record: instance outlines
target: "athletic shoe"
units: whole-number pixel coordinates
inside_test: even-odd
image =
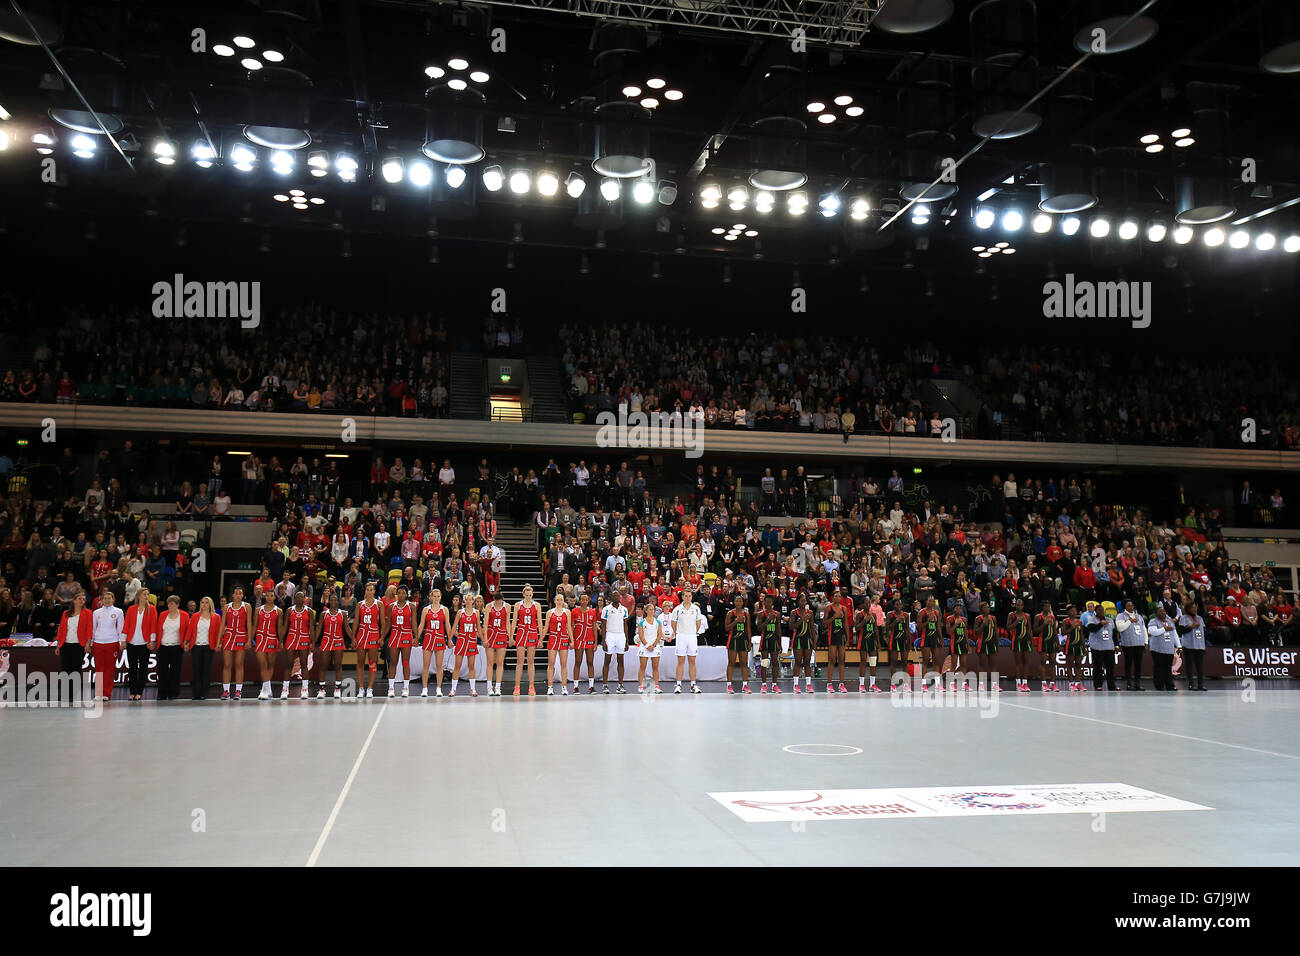
[[[800,693],[799,685],[796,682],[793,687],[793,693],[798,694]]]
[[[661,694],[662,692],[660,686],[656,684],[653,688],[653,694]]]
[[[881,689],[878,685],[872,684],[867,691],[870,693],[882,693]]]
[[[611,693],[609,688],[607,684],[603,686],[602,694],[608,695]]]
[[[420,697],[424,698],[428,698],[429,695],[427,687],[423,687]]]
[[[451,689],[447,695],[449,698],[453,698],[456,696],[456,692],[454,688],[452,689]]]
[[[520,689],[518,685],[516,685],[513,691],[512,696],[516,697],[520,697]]]
[[[735,692],[731,684],[727,684],[727,691],[728,695],[734,696]]]
[[[745,694],[751,694],[752,692],[747,684],[742,686],[742,692]]]
[[[221,701],[227,701],[231,699],[231,694],[229,691],[223,690],[221,697]],[[101,697],[96,699],[104,699]]]
[[[280,700],[289,700],[289,690],[287,686],[281,689],[283,690],[279,696]]]
[[[554,691],[553,686],[548,685],[547,693],[546,696],[554,696]]]
[[[680,684],[675,686],[674,694],[681,695],[682,691]]]
[[[760,694],[766,695],[768,693],[766,684],[762,684],[760,688]]]
[[[441,698],[444,696],[441,688],[436,688],[436,698]]]
[[[1000,684],[992,684],[991,687],[991,691],[997,693],[1001,693],[1002,691]]]
[[[316,699],[324,699],[326,695],[324,690],[325,689],[321,688],[317,690]]]
[[[622,684],[620,683],[617,689],[616,694],[626,694],[626,691]]]
[[[859,684],[859,694],[867,694],[867,688],[865,684]]]
[[[471,689],[471,697],[477,698],[479,695],[476,689],[472,688]]]
[[[240,688],[236,688],[233,693],[233,698],[236,702],[242,700],[242,692]]]
[[[374,696],[374,691],[373,687],[366,689],[366,695],[367,699],[372,699]]]
[[[530,684],[529,693],[530,697],[536,696],[536,692],[534,687]]]
[[[269,692],[263,691],[258,694],[258,701],[269,700],[271,696]]]
[[[848,692],[844,684],[840,683],[837,691],[841,694],[847,694]]]
[[[1032,691],[1027,683],[1018,686],[1018,691],[1022,693],[1029,693]]]
[[[805,688],[804,692],[808,694],[815,694],[815,688],[812,683],[805,684]]]
[[[569,692],[567,686],[567,685],[562,688],[562,696],[569,696]]]
[[[781,694],[782,692],[778,686],[773,682],[772,689],[772,694]]]
[[[404,699],[410,697],[409,686],[404,686],[401,695]]]
[[[697,684],[692,684],[691,694],[701,694],[702,692],[700,688],[699,688]]]

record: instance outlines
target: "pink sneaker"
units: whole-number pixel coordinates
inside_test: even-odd
[[[793,686],[793,693],[798,694],[800,693],[800,689],[798,684],[796,681]]]
[[[865,684],[859,684],[859,694],[867,694],[867,689]]]
[[[765,683],[760,686],[760,694],[765,695],[768,693],[767,686]]]
[[[748,685],[744,684],[742,687],[742,692],[745,694],[751,694],[752,692]]]
[[[782,693],[782,692],[777,685],[773,683],[771,692],[778,695]]]
[[[844,684],[841,682],[838,688],[838,692],[841,694],[847,694],[848,692]]]
[[[815,694],[815,686],[810,682],[805,685],[805,693],[810,694]]]
[[[869,688],[869,693],[882,693],[881,688],[873,683]]]
[[[731,684],[727,684],[727,693],[734,696],[734,689]]]

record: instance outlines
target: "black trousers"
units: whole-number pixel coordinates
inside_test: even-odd
[[[1204,663],[1205,649],[1190,649],[1184,648],[1183,653],[1185,673],[1188,680],[1188,686],[1204,686]]]
[[[1141,669],[1145,646],[1124,646],[1122,650],[1124,662],[1124,675],[1126,684],[1130,687],[1140,686],[1141,676]]]
[[[60,649],[60,668],[62,673],[80,679],[85,658],[85,649],[78,643],[68,639]],[[84,686],[82,690],[87,698],[93,695],[93,691],[90,686]]]
[[[1104,681],[1108,689],[1117,689],[1115,683],[1115,653],[1114,649],[1106,650],[1092,649],[1091,654],[1093,673],[1092,677],[1094,689],[1101,690]]]
[[[193,700],[206,700],[211,680],[211,676],[214,653],[210,646],[202,645],[195,645],[191,651],[191,662],[192,668],[191,685]]]
[[[127,644],[128,668],[128,682],[130,695],[142,695],[147,681],[148,664],[150,651],[146,644]]]
[[[179,644],[172,646],[160,646],[158,650],[158,696],[160,700],[171,700],[178,699],[180,694],[181,674],[181,668],[183,656],[183,649]]]
[[[1173,654],[1158,653],[1153,651],[1153,681],[1157,690],[1176,690],[1172,674]]]

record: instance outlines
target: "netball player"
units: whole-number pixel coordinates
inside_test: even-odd
[[[223,624],[221,646],[223,657],[223,689],[222,700],[232,700],[231,687],[232,666],[235,680],[233,700],[240,701],[244,674],[244,659],[248,645],[253,641],[252,623],[253,619],[252,608],[243,601],[243,588],[236,586],[222,616]]]
[[[475,685],[478,646],[482,638],[482,615],[478,606],[467,599],[465,604],[455,616],[453,626],[456,637],[454,653],[451,689],[448,696],[455,698],[462,662],[466,662],[471,696],[478,697]]]
[[[526,660],[528,671],[528,696],[536,696],[534,685],[535,677],[535,653],[540,642],[542,610],[540,605],[533,600],[533,588],[529,585],[524,585],[522,600],[515,605],[512,617],[512,626],[510,644],[516,648],[516,677],[513,696],[520,696],[521,690],[523,668]]]
[[[895,598],[891,610],[886,618],[886,631],[889,645],[891,669],[895,672],[891,675],[891,690],[911,691],[908,671],[909,647],[911,639],[911,621],[908,612],[903,609],[901,600]]]
[[[321,675],[316,698],[324,700],[326,679],[331,668],[335,672],[334,699],[339,700],[342,694],[342,659],[346,640],[351,638],[352,634],[347,615],[339,608],[339,595],[336,589],[331,589],[328,596],[326,609],[316,623],[317,650],[321,657]]]
[[[627,608],[616,598],[612,601],[606,601],[602,597],[603,605],[599,612],[602,648],[604,653],[602,672],[603,693],[610,694],[608,682],[611,658],[617,661],[618,694],[626,694],[623,684],[625,677],[625,655],[627,651],[627,632],[629,624],[629,616]]]
[[[651,661],[654,681],[653,693],[658,694],[662,692],[659,686],[659,664],[661,656],[664,634],[653,599],[647,599],[643,606],[643,616],[636,622],[636,641],[638,648],[639,665],[638,680],[638,692],[645,693],[645,676],[647,661]]]
[[[442,698],[443,660],[448,644],[449,636],[452,632],[447,610],[441,603],[441,591],[435,588],[430,593],[430,604],[424,608],[416,636],[422,643],[422,689],[421,696],[427,698],[431,662],[435,665],[437,678],[436,697]]]
[[[382,636],[385,630],[384,607],[376,598],[376,586],[374,582],[368,582],[365,587],[363,600],[356,605],[352,629],[356,658],[357,698],[373,698],[373,685],[375,677],[376,659]]]
[[[1057,622],[1052,612],[1050,601],[1044,601],[1040,612],[1033,619],[1033,632],[1036,648],[1041,656],[1040,671],[1042,692],[1059,692],[1055,679],[1056,655],[1059,647]]]
[[[977,691],[983,678],[978,675],[981,664],[988,668],[990,692],[1000,692],[1001,689],[994,677],[995,671],[995,662],[998,646],[998,627],[996,617],[992,613],[987,602],[980,602],[980,612],[974,621],[975,641],[974,651],[977,675]]]
[[[314,626],[315,615],[312,609],[306,606],[306,592],[300,589],[295,592],[293,604],[283,616],[281,623],[281,638],[287,655],[286,674],[291,674],[296,660],[301,666],[301,677],[300,700],[309,700]],[[289,698],[289,678],[283,682],[280,698],[284,700]]]
[[[827,675],[827,693],[834,694],[837,690],[834,679],[837,666],[840,678],[839,692],[847,693],[843,683],[847,635],[846,621],[847,617],[839,589],[835,588],[832,592],[824,613],[824,621],[827,637],[828,660]]]
[[[746,678],[747,661],[750,653],[750,636],[753,632],[750,612],[746,609],[744,596],[738,593],[734,600],[734,607],[726,614],[725,629],[727,637],[727,692],[733,695],[732,676],[733,666],[739,666],[743,693],[751,693]]]
[[[573,645],[573,629],[571,616],[566,607],[564,595],[557,590],[553,607],[546,614],[546,646],[550,656],[547,668],[547,696],[554,696],[553,680],[555,671],[559,670],[562,695],[568,696],[567,677],[567,654]]]
[[[271,687],[276,659],[280,648],[280,612],[275,603],[275,594],[273,589],[267,589],[262,594],[263,604],[257,610],[256,618],[255,649],[262,678],[262,685],[258,700],[268,700],[271,696]]]
[[[1062,625],[1062,630],[1065,637],[1066,664],[1071,692],[1087,692],[1083,679],[1083,661],[1088,652],[1087,634],[1076,607],[1070,604],[1067,608],[1067,619]],[[1079,676],[1076,681],[1076,671]]]
[[[594,694],[594,659],[598,611],[590,605],[590,595],[585,590],[580,597],[578,606],[572,613],[574,641],[574,694],[579,692],[579,674],[584,656],[587,664],[589,694]]]
[[[502,593],[498,588],[494,593],[492,601],[486,607],[485,616],[488,696],[501,696],[500,684],[504,668],[504,661],[512,630],[511,607],[503,601]]]
[[[966,678],[968,659],[970,655],[970,648],[967,617],[964,605],[959,601],[954,606],[953,613],[948,617],[949,651],[953,659],[954,675],[950,689],[955,693],[962,689],[957,686],[960,679],[966,692],[970,690],[969,684]]]
[[[1018,693],[1030,693],[1028,672],[1030,655],[1034,652],[1032,633],[1034,624],[1025,610],[1023,600],[1016,600],[1013,611],[1007,616],[1007,627],[1011,640],[1016,673],[1015,678]]]
[[[943,646],[947,643],[942,638],[943,624],[942,617],[936,598],[931,597],[917,615],[917,625],[921,642],[922,666],[921,670],[923,677],[922,689],[927,690],[926,676],[932,673],[936,675],[934,687],[936,691],[941,688],[941,682]]]
[[[859,692],[881,693],[877,683],[876,671],[883,624],[883,611],[874,599],[864,598],[861,607],[857,612],[857,648],[859,652]],[[870,669],[870,684],[868,688],[865,683],[868,665]]]
[[[810,694],[815,693],[812,676],[812,658],[815,641],[815,622],[813,613],[808,603],[806,594],[800,593],[797,599],[797,604],[790,617],[791,645],[794,662],[794,693],[800,693],[799,683],[800,673],[804,675],[806,692]]]
[[[768,662],[766,669],[760,662],[760,694],[768,694],[765,670],[771,673],[772,694],[781,694],[777,679],[780,665],[781,643],[781,621],[779,613],[775,610],[773,597],[769,595],[764,597],[763,610],[757,615],[756,626],[760,636],[760,649],[761,659]]]
[[[396,599],[389,609],[389,623],[388,638],[389,660],[388,697],[395,697],[396,681],[394,676],[397,672],[400,660],[402,678],[401,697],[409,697],[410,654],[414,640],[416,609],[414,604],[410,603],[408,590],[405,584],[397,588]]]

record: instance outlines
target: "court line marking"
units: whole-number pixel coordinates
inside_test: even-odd
[[[825,756],[850,756],[864,753],[863,749],[849,745],[814,743],[810,744],[795,744],[783,746],[783,751],[798,755]],[[813,753],[792,749],[796,747],[834,747],[843,748],[844,752],[834,753]]]
[[[386,701],[380,709],[375,721],[361,749],[327,820],[309,859],[306,864],[307,868],[314,867],[354,781],[379,725],[388,707]]]
[[[1000,701],[1000,706],[1022,709],[1103,724],[1111,726],[1142,731],[1197,742],[1209,743],[1259,754],[1300,761],[1300,755],[1277,752],[1221,741],[1128,724],[1021,704]]]

